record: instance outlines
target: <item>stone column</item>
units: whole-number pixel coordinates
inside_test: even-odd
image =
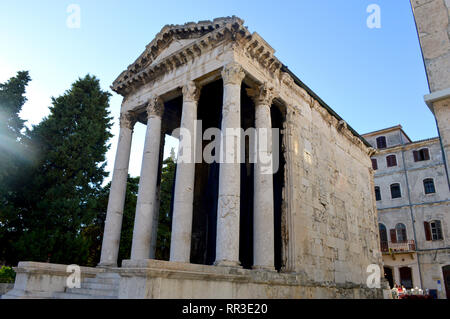
[[[199,91],[192,80],[187,85],[183,87],[183,101],[181,122],[180,141],[177,162],[175,185],[173,214],[171,244],[170,249],[170,261],[190,263],[190,254],[192,230],[193,208],[194,187],[195,175],[195,157],[196,129],[195,125],[197,116],[197,104],[199,95]]]
[[[120,114],[120,130],[110,191],[102,245],[101,255],[99,267],[116,267],[117,263],[120,239],[125,199],[127,182],[129,162],[132,138],[133,130],[136,120],[135,116],[132,113],[129,112]]]
[[[245,75],[240,65],[233,62],[224,67],[222,71],[222,76],[224,85],[222,114],[220,158],[221,160],[219,172],[219,187],[217,219],[216,260],[214,265],[225,266],[239,266],[239,234],[240,212],[240,134],[241,120],[240,111],[241,83]]]
[[[159,160],[161,131],[161,121],[164,110],[164,105],[162,100],[158,97],[152,97],[149,102],[146,109],[148,115],[147,126],[144,150],[141,170],[137,203],[136,212],[133,235],[131,255],[131,260],[149,259],[150,255],[152,233],[154,219],[153,219],[156,202],[157,180]]]
[[[255,106],[255,126],[256,132],[254,176],[254,192],[253,243],[254,257],[253,268],[258,269],[275,270],[274,265],[275,261],[274,252],[274,201],[273,197],[272,146],[272,126],[270,108],[275,94],[273,87],[264,84],[256,89],[247,89],[247,92],[254,102]]]

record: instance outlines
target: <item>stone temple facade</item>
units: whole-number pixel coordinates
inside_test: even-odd
[[[19,263],[16,286],[6,297],[30,297],[34,296],[63,298],[94,297],[141,298],[383,298],[382,289],[367,287],[367,267],[374,264],[382,268],[373,180],[373,171],[370,158],[374,149],[278,60],[272,47],[257,32],[251,33],[238,17],[229,17],[195,23],[165,26],[146,47],[144,52],[113,82],[112,89],[123,97],[121,111],[119,139],[110,194],[100,262],[97,268],[81,268],[81,288],[65,288],[65,265]],[[226,138],[228,128],[247,128],[279,129],[278,140],[270,139],[281,147],[275,149],[269,144],[265,154],[279,159],[278,169],[269,175],[263,174],[260,164],[249,162],[250,149],[246,139],[235,136],[235,145],[244,145],[245,162],[208,163],[203,160],[178,163],[174,191],[170,261],[155,260],[156,235],[159,207],[159,188],[164,136],[179,127],[195,137],[213,127],[220,128]],[[117,261],[133,127],[138,122],[147,126],[143,155],[131,255],[119,268]],[[190,149],[202,149],[207,143],[193,138]],[[203,121],[201,130],[195,125],[197,119]]]

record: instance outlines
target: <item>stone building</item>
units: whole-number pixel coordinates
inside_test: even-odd
[[[146,47],[144,52],[114,81],[112,89],[124,97],[121,109],[119,140],[116,156],[99,267],[81,269],[82,279],[81,288],[65,288],[65,265],[19,263],[16,286],[6,297],[44,296],[61,298],[80,297],[159,298],[382,298],[382,289],[367,287],[368,265],[383,265],[378,236],[378,227],[370,157],[375,150],[276,58],[274,49],[256,32],[251,34],[240,18],[230,17],[195,23],[165,26]],[[184,131],[180,137],[195,136],[187,146],[196,160],[178,163],[175,180],[170,261],[155,260],[156,234],[159,208],[158,192],[164,136],[180,126]],[[119,267],[117,261],[131,144],[134,125],[147,125],[131,254]],[[280,163],[272,174],[264,174],[260,162],[250,163],[250,141],[225,129],[278,129],[263,152]],[[207,129],[221,128],[220,140],[233,147],[216,150],[221,155],[238,154],[242,144],[244,162],[207,162],[196,153],[208,145]],[[202,120],[202,129],[198,129],[196,120]]]
[[[450,264],[450,195],[440,141],[438,137],[419,141],[412,141],[402,129],[400,125],[362,135],[378,151],[372,158],[372,164],[375,171],[374,180],[377,205],[381,247],[384,265],[384,271],[391,287],[395,284],[404,286],[409,289],[415,287],[433,290],[437,295],[438,281],[442,282],[440,296],[445,297],[445,284],[450,284],[444,277],[446,270]]]
[[[448,184],[450,188],[449,170],[450,172],[450,62],[450,0],[411,0],[412,7],[415,19],[426,71],[429,86],[430,94],[425,95],[424,100],[434,115],[436,120],[447,176]],[[450,269],[447,268],[447,281],[450,281]],[[449,209],[445,213],[450,214]]]

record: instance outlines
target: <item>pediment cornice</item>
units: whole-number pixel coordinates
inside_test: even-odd
[[[111,87],[116,92],[124,96],[143,85],[157,78],[163,74],[169,72],[201,55],[205,52],[213,48],[223,41],[227,40],[236,44],[234,46],[244,50],[249,57],[257,61],[263,67],[273,72],[281,68],[282,64],[274,55],[275,51],[260,35],[255,32],[252,35],[247,28],[243,25],[244,21],[241,18],[234,17],[218,18],[211,21],[202,21],[198,23],[189,23],[182,25],[168,25],[163,28],[152,41],[147,45],[145,50],[133,64],[120,74]],[[162,53],[175,41],[182,40],[193,40],[195,41],[186,41],[186,45],[166,56]]]

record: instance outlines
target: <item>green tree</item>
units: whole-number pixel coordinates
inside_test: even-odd
[[[30,80],[31,80],[28,71],[19,71],[16,76],[11,78],[6,83],[0,83],[0,194],[4,194],[12,181],[10,179],[16,175],[23,160],[24,150],[21,141],[23,137],[22,132],[24,128],[24,121],[19,116],[23,106],[27,100],[25,96],[26,88]]]
[[[49,116],[31,130],[28,135],[33,146],[39,149],[39,153],[36,157],[36,164],[23,182],[17,197],[12,200],[15,206],[13,211],[6,211],[7,231],[14,233],[14,241],[10,243],[15,255],[14,262],[21,260],[49,261],[59,263],[71,263],[86,264],[88,256],[89,242],[83,234],[84,228],[91,224],[95,214],[96,202],[102,189],[101,185],[108,173],[105,170],[105,154],[109,147],[107,143],[110,137],[111,118],[108,111],[110,94],[100,88],[99,80],[94,76],[88,75],[79,79],[61,97],[53,98]],[[16,223],[10,224],[13,219]]]
[[[26,101],[25,92],[30,79],[29,75],[27,71],[19,71],[15,77],[10,78],[7,82],[0,84],[0,263],[5,262],[11,259],[11,243],[15,241],[15,237],[10,235],[17,231],[16,230],[20,220],[15,213],[14,199],[19,194],[17,191],[27,173],[33,158],[33,154],[27,143],[27,138],[22,132],[24,129],[24,121],[18,116],[22,108]],[[9,214],[10,218],[6,218]]]

